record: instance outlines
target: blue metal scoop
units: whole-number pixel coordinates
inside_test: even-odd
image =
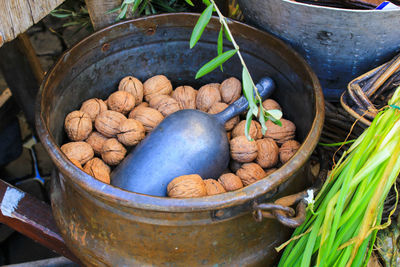
[[[217,114],[213,115],[197,110],[190,109],[177,111],[164,119],[123,161],[111,174],[111,184],[129,191],[156,196],[166,196],[168,183],[176,177],[183,175],[198,174],[204,179],[212,178],[217,179],[227,168],[229,161],[229,143],[224,125],[230,119],[242,113],[247,109],[248,101],[242,96],[223,111]],[[275,87],[274,82],[269,78],[263,78],[257,85],[260,96],[264,99],[271,95]]]

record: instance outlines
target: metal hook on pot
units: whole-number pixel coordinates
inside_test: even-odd
[[[263,218],[275,218],[284,225],[288,227],[295,228],[299,226],[304,222],[306,213],[306,207],[307,205],[305,199],[308,195],[310,189],[298,193],[293,195],[283,197],[277,200],[272,203],[261,203],[259,204],[255,202],[253,206],[253,214],[257,222],[261,222]],[[296,211],[291,207],[297,204]]]

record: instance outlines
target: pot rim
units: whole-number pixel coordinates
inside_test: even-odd
[[[354,15],[354,13],[364,14],[369,15],[371,15],[371,13],[376,13],[378,12],[383,14],[381,15],[385,15],[388,13],[396,13],[396,12],[400,13],[400,10],[378,10],[372,9],[372,10],[352,9],[338,8],[334,7],[322,6],[304,3],[300,2],[296,2],[291,0],[280,0],[294,6],[303,7],[313,8],[318,12],[328,10],[330,10],[345,13],[349,13],[348,16]]]
[[[48,128],[42,114],[43,94],[49,80],[61,62],[72,52],[77,49],[88,40],[112,28],[145,20],[161,20],[165,18],[169,19],[184,15],[194,17],[200,17],[198,13],[169,13],[130,20],[117,23],[102,29],[88,36],[63,53],[45,77],[38,92],[35,114],[36,128],[41,141],[57,168],[63,175],[64,179],[70,179],[76,188],[97,198],[114,205],[120,205],[129,208],[171,212],[192,212],[219,209],[239,205],[261,196],[276,188],[286,180],[305,164],[318,142],[322,130],[324,119],[324,102],[322,90],[318,79],[312,69],[301,56],[282,41],[265,32],[237,21],[231,21],[235,26],[257,34],[266,35],[294,58],[300,63],[309,75],[312,82],[315,99],[315,116],[310,131],[297,152],[289,161],[269,176],[239,190],[218,195],[187,199],[181,199],[151,196],[128,191],[106,184],[95,179],[72,164],[60,149]],[[210,22],[214,24],[219,23],[218,17],[213,17]]]

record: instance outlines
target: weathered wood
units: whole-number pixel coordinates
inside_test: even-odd
[[[85,0],[87,6],[91,21],[95,30],[97,30],[104,27],[109,25],[115,23],[115,20],[118,15],[118,12],[107,14],[107,10],[108,11],[121,5],[122,1],[123,0]]]
[[[0,48],[0,69],[13,95],[13,97],[24,113],[29,124],[33,127],[34,125],[34,110],[36,95],[43,76],[43,72],[38,61],[31,45],[27,37],[22,36],[6,44]]]
[[[14,39],[21,33],[25,32],[29,27],[38,22],[50,12],[63,2],[66,0],[0,0],[0,47],[6,42],[10,41]]]
[[[0,179],[0,222],[5,224],[24,235],[32,239],[57,253],[64,256],[77,263],[81,263],[67,248],[63,239],[60,235],[56,225],[49,205],[12,186]]]

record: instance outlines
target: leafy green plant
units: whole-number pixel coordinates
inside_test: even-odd
[[[50,13],[52,16],[63,19],[68,19],[68,22],[64,23],[63,27],[73,26],[77,26],[79,27],[77,31],[85,27],[90,30],[93,30],[88,11],[85,5],[84,1],[79,1],[79,8],[75,8],[71,7],[70,9],[66,8],[59,8],[52,11]]]
[[[203,0],[203,3],[207,5],[207,8],[202,13],[193,30],[190,41],[190,48],[193,48],[200,39],[203,32],[210,20],[213,12],[217,12],[221,26],[218,37],[217,48],[218,56],[213,59],[200,68],[196,75],[196,79],[201,77],[209,73],[219,67],[223,71],[222,65],[229,59],[237,54],[243,67],[242,72],[243,93],[249,104],[249,111],[246,118],[246,126],[245,131],[246,137],[250,140],[249,130],[253,116],[258,118],[262,126],[263,135],[267,129],[265,122],[269,120],[276,124],[281,126],[280,120],[282,116],[282,112],[279,110],[264,110],[262,103],[262,99],[249,72],[246,64],[241,54],[238,46],[231,32],[227,23],[227,19],[222,14],[213,0]],[[224,34],[226,39],[232,43],[234,49],[223,52],[223,46]]]
[[[112,13],[117,12],[119,13],[116,20],[121,20],[125,19],[128,13],[131,12],[131,14],[139,16],[140,15],[148,15],[155,14],[163,12],[176,12],[183,11],[187,10],[187,4],[193,6],[192,0],[183,0],[185,1],[179,0],[124,0],[121,5],[115,8],[108,11],[107,13]]]

